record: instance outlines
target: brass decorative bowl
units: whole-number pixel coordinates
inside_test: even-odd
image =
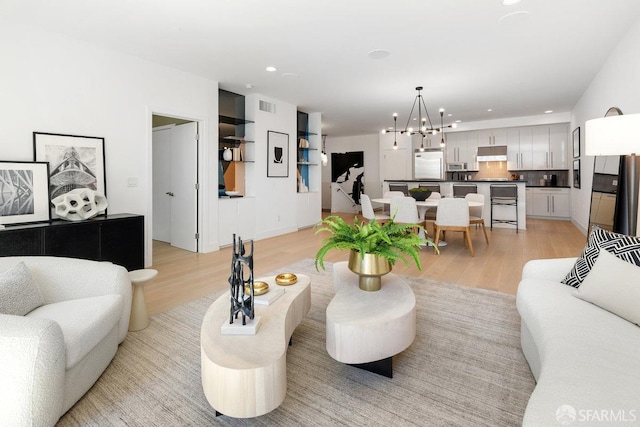
[[[254,281],[254,296],[258,296],[267,293],[269,289],[269,285],[265,282],[261,281]],[[244,293],[247,295],[251,294],[250,293],[250,287],[247,283],[244,287]]]
[[[287,286],[295,284],[297,281],[297,277],[295,274],[291,273],[281,273],[275,277],[276,284],[280,285],[281,286]]]

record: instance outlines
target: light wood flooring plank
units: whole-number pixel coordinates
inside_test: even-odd
[[[471,257],[462,240],[462,233],[447,233],[448,246],[441,248],[440,256],[435,254],[432,248],[424,248],[421,255],[422,272],[413,266],[409,267],[400,262],[392,270],[398,274],[422,277],[434,280],[514,294],[521,275],[522,267],[530,259],[579,256],[587,238],[569,221],[534,219],[527,218],[527,229],[516,233],[514,228],[487,228],[490,244],[486,245],[481,228],[472,228],[472,237],[476,257]],[[193,253],[174,248],[166,243],[154,241],[153,250],[153,267],[159,271],[158,276],[145,285],[145,295],[149,313],[153,315],[228,287],[231,257],[231,248],[227,247],[215,252],[204,254]],[[314,229],[308,228],[296,232],[255,242],[254,272],[257,277],[305,258],[314,258],[323,238],[321,234],[316,235]],[[326,261],[333,262],[347,260],[347,252],[333,251],[327,254]],[[351,220],[354,215],[341,215]]]

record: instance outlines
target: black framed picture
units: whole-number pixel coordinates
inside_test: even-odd
[[[49,164],[45,162],[34,162],[0,161],[0,198],[0,224],[16,224],[32,222],[47,221],[51,219],[49,192]]]
[[[578,159],[573,161],[573,187],[576,188],[580,188],[580,160]]]
[[[578,127],[573,131],[572,135],[573,145],[573,157],[575,158],[580,157],[580,127]]]
[[[51,199],[77,188],[85,188],[99,192],[106,196],[105,156],[104,151],[104,138],[47,133],[33,132],[34,144],[34,161],[49,162],[49,186]]]
[[[268,138],[267,145],[268,149],[267,162],[267,177],[289,177],[289,134],[273,131],[268,131]]]

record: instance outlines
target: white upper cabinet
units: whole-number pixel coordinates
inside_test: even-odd
[[[446,135],[446,143],[445,147],[446,155],[446,163],[457,162],[462,162],[467,163],[468,169],[472,170],[476,169],[475,162],[475,146],[471,147],[468,145],[467,132],[460,132],[456,133],[450,133]]]
[[[497,129],[490,129],[486,130],[478,131],[478,142],[477,146],[486,146],[503,145],[507,145],[507,128],[499,128]]]
[[[568,128],[566,124],[557,124],[549,126],[549,141],[550,163],[550,168],[557,169],[568,169],[569,165],[568,156]]]
[[[568,169],[568,150],[567,145],[568,133],[566,124],[549,125],[524,127],[519,129],[519,151],[509,148],[509,167],[510,169],[531,170],[562,169]]]

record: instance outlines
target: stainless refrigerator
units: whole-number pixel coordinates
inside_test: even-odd
[[[426,151],[415,150],[414,155],[414,179],[425,179],[444,180],[444,154],[442,150],[424,150]]]

